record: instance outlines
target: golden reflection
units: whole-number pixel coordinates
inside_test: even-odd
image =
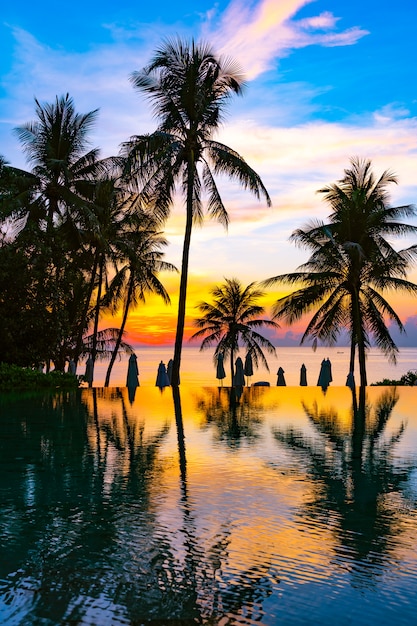
[[[104,476],[104,483],[109,485],[118,477],[132,477],[132,473],[145,471],[147,467],[153,467],[159,447],[170,431],[169,411],[156,410],[154,415],[151,407],[156,405],[150,402],[143,417],[133,408],[131,391],[126,388],[93,388],[82,392],[82,398],[88,410],[90,417],[87,426],[87,434],[91,449],[95,451],[98,463]]]
[[[401,542],[402,523],[398,511],[398,501],[403,501],[402,508],[407,506],[404,488],[416,467],[415,459],[405,460],[399,466],[395,458],[395,448],[404,433],[405,424],[402,420],[394,428],[388,429],[388,423],[400,396],[396,388],[387,388],[378,394],[374,392],[365,398],[364,410],[351,410],[351,426],[347,429],[345,420],[339,421],[337,410],[333,407],[321,407],[317,401],[311,404],[302,401],[303,408],[310,423],[314,426],[315,434],[308,436],[302,429],[291,427],[274,427],[273,433],[277,442],[293,452],[314,486],[297,515],[304,522],[328,518],[336,521],[332,529],[335,544],[332,548],[336,555],[342,550],[349,550],[357,563],[384,562]]]
[[[413,406],[417,390],[368,388],[365,406],[357,408],[349,388],[328,389],[325,395],[320,388],[242,388],[241,393],[229,388],[176,389],[138,388],[133,398],[127,389],[85,389],[73,396],[44,401],[51,419],[25,419],[20,411],[10,422],[9,432],[15,432],[16,449],[3,451],[10,468],[18,455],[19,470],[7,473],[7,532],[10,539],[6,554],[16,573],[9,586],[19,588],[15,580],[29,575],[40,580],[36,591],[49,605],[60,606],[53,594],[68,590],[68,597],[62,601],[63,613],[54,622],[81,621],[84,615],[67,611],[101,582],[105,579],[108,591],[135,624],[165,607],[168,615],[179,615],[186,605],[197,623],[270,623],[266,608],[272,600],[276,606],[294,589],[285,609],[290,611],[302,586],[315,583],[319,595],[330,597],[335,587],[350,601],[349,586],[365,593],[384,583],[404,565],[408,573],[415,569],[415,477],[417,461],[413,443],[417,430]],[[52,494],[48,509],[51,519],[45,519],[45,501]],[[31,526],[36,525],[39,542],[34,542]],[[320,598],[311,597],[312,606],[317,612]]]
[[[217,431],[216,438],[222,441],[227,441],[230,446],[238,445],[242,439],[255,439],[259,437],[259,427],[261,423],[264,410],[264,394],[256,387],[232,388],[221,387],[217,388],[208,388],[195,395],[196,411],[202,416],[201,429],[214,425]]]

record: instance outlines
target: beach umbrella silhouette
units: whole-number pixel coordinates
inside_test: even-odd
[[[131,405],[133,404],[135,398],[136,392],[137,387],[130,386],[129,388],[128,386],[128,398]]]
[[[329,359],[323,359],[322,361],[318,379],[317,386],[321,386],[323,390],[326,390],[332,380],[331,363]]]
[[[244,368],[242,359],[239,356],[236,360],[235,365],[235,373],[233,379],[233,386],[238,387],[242,387],[245,385],[244,372]]]
[[[223,380],[226,376],[225,370],[224,367],[224,357],[223,353],[219,353],[217,357],[216,376],[217,379],[221,380],[221,381],[223,385]]]
[[[160,388],[161,389],[167,386],[170,386],[170,384],[167,372],[166,367],[162,360],[161,361],[158,367],[156,382],[156,386]]]
[[[92,356],[89,356],[86,362],[86,367],[84,376],[84,380],[89,384],[93,382],[93,361],[91,357]]]
[[[326,361],[327,363],[328,373],[329,383],[332,382],[333,378],[332,377],[332,366],[329,358],[328,357]]]
[[[248,378],[252,376],[253,376],[253,364],[251,355],[248,351],[245,358],[244,371],[244,375],[248,377]]]
[[[305,364],[303,363],[300,370],[300,386],[307,386],[307,372]]]
[[[353,372],[349,372],[349,373],[346,380],[346,386],[350,387],[353,391],[355,388],[355,381]]]
[[[173,359],[171,359],[168,361],[167,368],[167,372],[168,378],[171,384],[172,371],[173,367]]]
[[[139,372],[136,355],[134,353],[129,356],[127,375],[126,386],[129,388],[135,388],[139,386],[139,379],[138,381]]]
[[[68,373],[70,373],[74,375],[76,375],[76,365],[74,360],[72,359],[71,359],[68,364]]]
[[[286,383],[284,375],[284,371],[282,367],[279,367],[278,371],[277,372],[278,377],[277,380],[277,386],[286,386]]]
[[[172,373],[173,367],[173,359],[170,359],[168,362],[166,369],[169,382],[170,386],[171,384]],[[178,383],[180,383],[180,378],[178,375]]]

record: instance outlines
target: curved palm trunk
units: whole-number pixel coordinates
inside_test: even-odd
[[[128,315],[128,313],[132,297],[134,280],[133,279],[132,272],[129,280],[129,284],[128,291],[126,297],[124,310],[121,324],[118,335],[108,368],[106,374],[105,382],[104,386],[108,388],[112,369],[119,350],[122,338]]]
[[[171,387],[178,387],[180,379],[180,369],[182,346],[185,320],[186,302],[188,275],[189,253],[190,249],[193,215],[193,196],[194,174],[194,158],[189,159],[188,168],[187,197],[186,225],[183,248],[181,272],[177,323],[172,374],[171,379]]]

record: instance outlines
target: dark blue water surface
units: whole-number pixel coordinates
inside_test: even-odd
[[[330,388],[325,395],[320,388],[246,388],[236,395],[227,388],[164,389],[139,387],[134,394],[125,389],[85,389],[69,393],[0,396],[0,623],[15,626],[158,624],[269,625],[408,625],[417,623],[417,559],[415,547],[417,534],[417,388],[368,388],[365,407],[355,407],[349,388]]]

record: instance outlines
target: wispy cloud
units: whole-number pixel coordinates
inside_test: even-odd
[[[323,120],[305,121],[319,87],[309,83],[282,83],[266,93],[258,78],[249,85],[252,96],[241,100],[219,135],[219,139],[239,151],[262,177],[273,199],[273,209],[268,209],[225,179],[218,184],[231,217],[231,225],[227,235],[219,225],[209,224],[193,233],[191,268],[198,281],[207,271],[207,250],[210,249],[210,271],[216,282],[226,272],[249,281],[292,270],[306,258],[286,241],[293,230],[311,217],[325,217],[328,211],[315,192],[322,186],[340,179],[351,155],[371,158],[376,172],[392,168],[399,176],[399,186],[391,188],[394,203],[410,203],[417,197],[415,178],[415,138],[417,134],[417,122],[400,103],[388,103],[379,110],[338,123]],[[2,87],[8,98],[2,102],[1,151],[14,165],[24,166],[24,159],[10,128],[32,119],[34,115],[33,97],[50,102],[57,95],[68,92],[74,97],[77,110],[84,112],[100,107],[99,121],[91,142],[101,147],[103,156],[117,153],[120,143],[133,134],[150,130],[155,127],[148,106],[128,83],[129,74],[145,64],[163,36],[190,32],[189,27],[158,24],[158,27],[135,25],[124,27],[108,24],[113,39],[104,44],[92,44],[87,51],[80,53],[51,47],[20,28],[14,28],[15,47],[12,71],[2,79]],[[353,45],[368,33],[357,26],[340,31],[338,18],[328,11],[297,20],[300,9],[310,4],[312,0],[265,0],[249,3],[235,0],[222,15],[214,12],[204,14],[195,29],[212,42],[214,47],[238,59],[249,78],[254,79],[270,69],[293,50],[312,45],[329,46]],[[181,207],[166,226],[170,243],[166,258],[180,266],[183,226]]]
[[[264,0],[260,2],[249,4],[240,0],[234,0],[224,14],[218,27],[208,24],[205,32],[217,49],[236,58],[245,70],[248,79],[254,79],[262,73],[273,68],[278,59],[288,55],[292,50],[312,45],[335,46],[352,45],[369,32],[358,27],[352,27],[338,33],[336,29],[338,18],[329,12],[325,12],[319,15],[298,20],[295,17],[298,11],[306,5],[310,4],[313,0]]]

